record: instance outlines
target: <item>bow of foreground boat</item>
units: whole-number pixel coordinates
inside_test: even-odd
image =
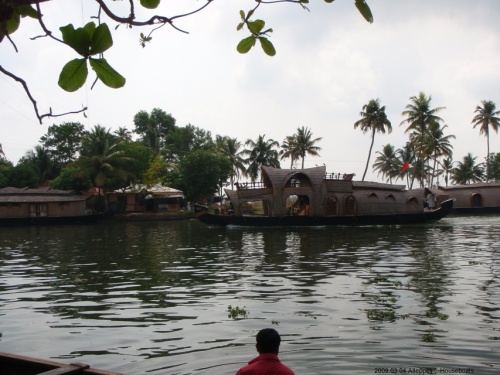
[[[0,375],[64,375],[71,374],[94,375],[124,375],[116,372],[94,369],[89,366],[90,365],[79,363],[67,364],[41,359],[3,352],[0,352]]]

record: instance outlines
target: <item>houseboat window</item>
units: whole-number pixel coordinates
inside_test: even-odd
[[[301,173],[297,173],[292,176],[289,179],[285,185],[287,187],[310,187],[311,183],[309,179],[305,174]]]
[[[472,195],[471,200],[472,207],[482,207],[482,196],[479,194],[476,193]]]
[[[350,195],[345,198],[345,215],[350,216],[354,216],[356,212],[356,203],[355,198],[351,195]]]
[[[240,207],[241,212],[242,216],[269,216],[269,205],[267,200],[253,200],[251,201],[245,201],[241,202]]]
[[[291,195],[287,197],[286,204],[286,214],[292,216],[309,216],[310,212],[310,203],[308,195]]]
[[[409,206],[410,205],[417,205],[418,207],[419,203],[417,198],[412,196],[413,197],[408,198],[407,202]]]
[[[30,207],[30,216],[33,217],[38,217],[47,216],[47,204],[45,203],[38,203],[36,204],[31,204]]]
[[[387,200],[394,201],[397,199],[393,196],[395,195],[389,194],[387,194],[385,198]]]
[[[372,192],[372,194],[371,192],[368,196],[369,199],[378,199],[378,198],[377,194]]]
[[[326,215],[329,216],[337,216],[338,214],[338,203],[337,198],[333,196],[329,196],[326,200]]]

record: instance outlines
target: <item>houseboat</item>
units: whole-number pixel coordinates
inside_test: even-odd
[[[225,210],[213,213],[203,210],[197,213],[198,220],[208,225],[271,226],[286,226],[365,225],[421,223],[441,219],[453,209],[453,199],[444,200],[441,196],[433,194],[427,189],[406,190],[404,185],[396,185],[373,182],[352,181],[354,174],[340,174],[326,173],[326,166],[304,169],[280,169],[262,166],[262,183],[238,183],[235,190],[225,189],[230,206]]]
[[[90,206],[91,195],[76,195],[74,191],[64,190],[57,190],[49,188],[41,188],[37,189],[8,187],[0,189],[0,226],[13,225],[30,225],[53,224],[84,223],[94,222],[103,216],[93,211]]]
[[[448,187],[439,186],[437,189],[433,189],[433,193],[444,198],[450,198],[454,200],[454,204],[452,212],[453,215],[468,215],[491,214],[500,214],[500,183],[496,182],[490,182],[488,183],[478,183],[452,186]]]
[[[91,368],[89,365],[80,363],[67,364],[46,360],[29,357],[8,353],[0,352],[0,375],[42,375],[40,374],[50,375],[79,374],[84,375],[123,375],[119,373]]]

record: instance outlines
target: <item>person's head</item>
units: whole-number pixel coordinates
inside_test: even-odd
[[[279,334],[275,329],[270,328],[266,328],[259,331],[256,337],[256,347],[259,354],[267,353],[271,353],[278,354],[281,338]]]

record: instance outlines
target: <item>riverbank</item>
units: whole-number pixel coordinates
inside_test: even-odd
[[[110,216],[109,219],[119,221],[164,221],[183,220],[187,220],[195,218],[195,216],[193,212],[186,213],[156,212],[136,212],[134,213],[115,213]]]

